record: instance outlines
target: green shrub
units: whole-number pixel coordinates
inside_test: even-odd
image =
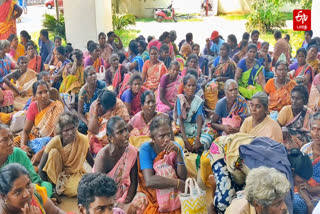
[[[276,0],[256,0],[255,2],[254,0],[252,6],[253,10],[251,13],[248,17],[248,21],[246,25],[247,30],[252,31],[253,29],[257,29],[263,32],[271,32],[275,29],[277,28],[281,28],[286,26],[286,19],[284,15],[279,10],[280,7],[282,3]]]
[[[114,31],[115,30],[119,30],[124,29],[129,25],[135,25],[136,23],[136,17],[134,15],[130,14],[114,14],[112,17],[112,22]]]
[[[55,17],[56,16],[48,15],[50,14],[46,14],[44,15],[45,19],[43,21],[43,27],[47,29],[50,32],[55,33],[53,34],[58,35],[61,37],[65,40],[66,40],[65,25],[65,23],[64,16],[61,14],[58,21]]]

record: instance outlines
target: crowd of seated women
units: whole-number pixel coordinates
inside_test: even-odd
[[[17,35],[10,35],[8,40],[0,40],[0,177],[1,209],[6,213],[64,213],[55,206],[61,202],[62,196],[78,197],[79,213],[91,213],[99,207],[114,213],[181,213],[181,203],[166,203],[166,201],[179,201],[178,193],[185,192],[185,181],[187,177],[195,177],[203,190],[212,189],[213,200],[208,207],[209,213],[283,213],[312,214],[320,198],[320,82],[320,37],[312,38],[312,31],[305,31],[305,41],[292,58],[288,34],[283,39],[280,30],[274,33],[276,44],[274,50],[269,50],[269,43],[259,41],[259,31],[245,33],[239,44],[234,34],[228,35],[227,41],[215,30],[206,41],[200,54],[200,44],[194,44],[192,33],[188,33],[185,40],[176,45],[176,31],[164,32],[158,39],[150,36],[146,39],[141,35],[124,48],[120,37],[113,32],[98,34],[97,42],[90,40],[87,44],[87,52],[72,48],[72,44],[62,45],[62,39],[57,36],[50,42],[47,30],[41,30],[39,44],[32,41],[26,31],[20,35],[23,42],[19,43]]]

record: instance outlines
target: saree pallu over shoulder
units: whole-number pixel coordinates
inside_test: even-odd
[[[235,103],[234,104],[231,109],[229,113],[228,117],[231,117],[233,114],[238,115],[239,115],[243,122],[245,118],[249,117],[250,115],[248,111],[247,103],[245,99],[241,96],[238,96]]]
[[[177,94],[177,99],[179,99],[181,107],[181,115],[183,120],[185,120],[185,122],[191,122],[192,118],[193,115],[204,102],[204,100],[200,97],[197,95],[195,95],[193,100],[191,104],[190,105],[183,94],[179,94],[178,96]],[[175,106],[173,115],[174,121],[177,121],[178,118],[177,113],[177,107]]]
[[[12,0],[6,0],[0,7],[0,12],[1,10],[0,17],[0,40],[5,40],[8,38],[10,34],[16,34],[16,23],[15,19],[11,19],[12,15],[13,15],[14,11],[15,2]]]
[[[280,111],[284,106],[292,104],[291,103],[291,91],[297,84],[294,80],[290,80],[289,83],[278,89],[274,92],[271,92],[269,95],[269,110],[272,111],[276,111],[280,112]]]
[[[37,114],[35,118],[34,125],[32,132],[36,138],[38,137],[42,137],[53,136],[56,123],[57,122],[60,115],[60,114],[64,112],[64,108],[62,103],[59,100],[52,102],[49,106]]]
[[[254,94],[259,91],[263,91],[263,89],[261,85],[257,83],[257,78],[260,73],[263,69],[264,67],[260,65],[257,62],[251,69],[242,72],[240,80],[238,81],[239,87],[239,91],[245,98],[250,99],[251,99]]]
[[[67,71],[67,65],[64,69],[63,74],[63,80],[60,87],[59,92],[62,93],[69,93],[69,92],[78,94],[81,88],[84,84],[84,75],[83,70],[84,72],[84,68],[83,66],[77,67],[75,75],[66,75]]]

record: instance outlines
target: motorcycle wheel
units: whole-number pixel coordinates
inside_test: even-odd
[[[176,16],[173,17],[174,22],[177,22],[178,21]]]
[[[163,17],[161,16],[157,16],[156,21],[161,22],[163,21]]]

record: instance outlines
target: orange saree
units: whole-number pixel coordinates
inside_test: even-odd
[[[14,8],[15,4],[13,0],[7,0],[1,5],[0,6],[0,12],[1,10],[0,17],[0,40],[5,40],[12,34],[16,34],[16,20],[12,18],[14,12]]]

